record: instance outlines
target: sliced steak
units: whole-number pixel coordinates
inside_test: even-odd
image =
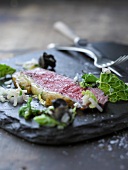
[[[39,68],[28,71],[20,72],[16,72],[13,76],[13,81],[15,82],[17,81],[21,87],[28,90],[28,93],[37,94],[41,94],[43,99],[46,101],[46,105],[51,105],[52,100],[54,99],[61,98],[65,100],[69,105],[69,106],[73,105],[74,102],[82,102],[82,94],[83,88],[82,88],[73,81],[73,79],[60,75],[54,72]]]
[[[82,104],[82,91],[86,89],[81,88],[78,84],[75,83],[73,79],[60,75],[54,72],[39,68],[38,68],[31,70],[22,72],[18,72],[13,75],[13,79],[15,83],[17,81],[21,87],[28,90],[29,93],[36,94],[41,94],[43,100],[45,100],[46,104],[47,105],[51,105],[52,101],[53,100],[59,98],[65,99],[67,103],[71,106],[76,102],[80,104]],[[101,104],[104,104],[105,103],[103,99],[103,103],[102,102],[101,97],[101,91],[100,92],[98,91],[97,93],[97,89],[90,89],[96,96],[100,102]],[[102,98],[105,97],[102,91]],[[100,95],[99,99],[98,97],[98,93]]]
[[[97,88],[88,88],[88,90],[90,90],[96,97],[98,101],[98,103],[101,103],[99,104],[104,105],[108,100],[108,96],[105,96],[103,91]]]

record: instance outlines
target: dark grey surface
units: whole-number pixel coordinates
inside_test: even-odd
[[[0,169],[3,170],[11,170],[18,169],[22,170],[26,168],[28,170],[33,170],[37,169],[44,170],[51,169],[55,170],[58,169],[67,170],[76,169],[74,170],[81,169],[85,169],[94,170],[97,166],[97,169],[104,170],[109,170],[107,169],[114,170],[127,169],[128,165],[127,161],[128,161],[127,141],[126,140],[128,137],[125,133],[121,133],[121,135],[116,135],[115,137],[109,136],[109,138],[104,138],[101,140],[97,140],[92,142],[90,141],[86,143],[86,142],[76,145],[63,146],[59,147],[54,147],[34,145],[26,142],[11,135],[6,134],[1,131],[1,138],[7,138],[5,139],[9,141],[7,145],[2,139],[1,142],[0,149],[4,148],[4,152],[0,154]],[[115,143],[116,144],[112,144],[110,143]]]
[[[38,125],[32,121],[26,121],[18,115],[18,111],[21,105],[14,107],[8,103],[3,103],[5,104],[0,103],[0,107],[2,111],[0,111],[0,127],[15,135],[34,143],[52,145],[72,144],[75,143],[98,137],[118,131],[128,127],[128,102],[109,103],[109,102],[105,105],[103,113],[98,112],[97,109],[91,110],[85,110],[83,114],[78,114],[74,120],[73,124],[62,130],[55,128],[38,127]],[[82,55],[79,53],[67,54],[53,49],[45,51],[49,54],[53,54],[57,62],[57,65],[55,69],[57,73],[68,76],[73,78],[77,73],[82,74],[82,72],[92,72],[101,71],[94,67],[93,66],[93,60],[89,61],[87,56]],[[23,62],[31,60],[32,56],[38,60],[40,56],[45,52],[43,51],[28,54],[14,58],[8,61],[2,61],[5,63],[17,69],[21,71],[22,67],[16,67],[16,62]],[[112,53],[113,49],[114,43],[104,43],[104,49],[105,47],[109,50],[106,51],[102,49],[105,53],[104,56],[111,51],[111,55],[108,56],[113,60],[115,56],[115,51]],[[127,65],[124,63],[121,67],[126,70]],[[102,46],[102,42],[94,45],[98,47]],[[121,51],[119,43],[118,45],[118,49],[116,52],[117,53]],[[34,105],[38,105],[35,100]],[[89,66],[87,68],[85,64]],[[121,47],[123,48],[123,44]],[[79,60],[79,62],[76,61]],[[127,48],[128,50],[128,45]]]
[[[0,168],[1,170],[5,169],[9,170],[18,169],[33,169],[31,170],[38,169],[54,169],[52,170],[60,169],[64,169],[68,170],[73,169],[87,169],[92,170],[96,168],[101,169],[108,170],[106,169],[114,170],[127,169],[128,165],[127,161],[128,159],[128,134],[126,129],[122,131],[105,137],[102,137],[87,141],[73,145],[61,146],[47,146],[32,144],[21,139],[11,135],[12,134],[5,133],[1,130],[0,138],[1,138],[1,142],[0,149],[5,152],[0,152]],[[64,74],[62,68],[59,62],[63,61],[57,57],[57,65],[56,70],[62,74],[69,75],[70,77],[74,76],[74,71],[73,69],[66,69]],[[76,70],[82,70],[88,62],[83,65],[83,68],[79,68],[79,66],[83,60],[83,54],[80,60],[80,62],[76,62],[75,66]],[[22,61],[23,57],[16,57],[13,61],[13,65],[18,61]],[[89,64],[88,66],[88,70],[92,68],[92,72],[96,72],[100,71],[96,69]],[[74,53],[73,52],[72,56],[74,60],[78,61],[78,54]],[[70,53],[65,55],[65,61],[71,57]],[[72,62],[68,62],[68,63],[68,68],[73,68]],[[40,52],[36,52],[31,55],[32,57],[37,56]],[[6,138],[8,140],[8,144],[3,142],[2,138]],[[29,54],[24,56],[28,57],[27,58],[31,56]],[[10,60],[6,60],[6,62],[10,62]],[[51,53],[56,54],[54,51]],[[64,65],[65,69],[67,66]],[[89,58],[89,63],[91,62]],[[72,61],[72,57],[70,60]],[[85,59],[88,60],[88,58]]]

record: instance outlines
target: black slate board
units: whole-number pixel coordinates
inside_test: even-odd
[[[0,103],[0,127],[13,134],[27,140],[28,141],[40,144],[58,145],[65,144],[70,144],[105,135],[128,127],[128,102],[119,102],[115,104],[111,103],[107,103],[104,109],[103,113],[100,113],[95,109],[91,111],[89,109],[84,112],[84,114],[78,114],[73,123],[73,124],[62,130],[56,129],[58,128],[39,127],[35,122],[31,121],[26,121],[18,115],[18,110],[20,105],[14,108],[11,104],[6,102],[7,103]],[[73,78],[76,73],[82,73],[82,71],[91,72],[95,74],[99,74],[100,70],[94,67],[93,60],[82,54],[73,52],[71,53],[64,53],[53,50],[45,50],[49,54],[53,54],[57,61],[56,72]],[[123,45],[112,43],[94,43],[93,45],[99,50],[104,53],[105,56],[109,55],[110,58],[114,59],[120,55],[117,55],[118,51],[123,54]],[[38,51],[33,53],[20,56],[7,60],[5,60],[1,63],[6,63],[20,71],[20,67],[15,65],[15,63],[29,60],[32,58],[38,58],[45,51]],[[126,76],[127,72],[127,62],[118,67],[122,70],[125,74],[124,80],[128,81],[128,77]],[[126,52],[128,55],[128,46],[124,46]],[[118,47],[115,51],[115,46]],[[112,50],[114,45],[114,51]],[[121,47],[121,50],[118,48]],[[36,104],[36,101],[33,102]],[[104,44],[104,49],[103,47]]]

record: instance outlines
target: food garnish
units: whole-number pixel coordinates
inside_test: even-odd
[[[6,77],[6,75],[11,75],[17,70],[5,64],[0,64],[0,78]]]
[[[15,89],[11,88],[8,89],[0,86],[0,101],[3,102],[8,101],[14,104],[13,105],[13,106],[17,106],[18,103],[23,103],[23,101],[26,101],[28,96],[25,94],[27,94],[27,90],[25,90],[21,89],[19,85],[17,83],[17,87],[19,87]]]
[[[24,69],[29,70],[33,69],[37,67],[43,68],[46,69],[54,70],[54,69],[56,65],[56,60],[52,54],[47,54],[45,51],[39,58],[38,60],[34,58],[33,58],[30,60],[23,63],[16,63],[17,65],[21,65]]]
[[[94,87],[95,86],[98,79],[95,75],[91,74],[83,74],[82,77],[82,81],[80,82],[80,86],[84,88],[87,87]]]
[[[98,87],[103,91],[104,91],[105,94],[108,95],[110,103],[111,102],[116,102],[122,100],[127,101],[128,99],[128,86],[114,74],[110,73],[112,74],[108,74],[102,73],[99,80],[99,85]]]
[[[49,54],[48,55],[45,51],[43,54],[43,55],[40,56],[39,61],[39,65],[41,68],[48,69],[49,67],[53,70],[55,68],[56,64],[56,60],[53,55]]]
[[[33,69],[37,67],[39,67],[38,61],[36,59],[32,58],[32,59],[23,63],[23,68],[27,70],[29,70]]]
[[[108,100],[111,102],[115,102],[123,100],[126,101],[128,100],[128,85],[124,84],[126,83],[124,82],[115,75],[116,74],[110,73],[101,73],[99,78],[95,78],[94,75],[90,74],[92,75],[84,74],[82,77],[82,82],[79,84],[83,87],[87,87],[87,86],[89,87],[94,85],[96,86],[104,92],[104,94],[108,96]],[[89,80],[88,82],[88,78],[89,76]]]
[[[32,98],[30,97],[27,102],[27,104],[20,107],[19,111],[19,115],[23,117],[27,120],[28,120],[33,117],[38,115],[41,114],[40,110],[36,109],[35,108],[31,106]]]
[[[35,121],[41,126],[47,126],[51,127],[56,126],[60,128],[62,128],[70,124],[74,119],[76,113],[75,109],[69,109],[65,101],[61,99],[56,99],[58,100],[53,101],[53,105],[46,108],[42,110],[40,110],[32,106],[31,101],[32,103],[32,98],[30,97],[27,102],[27,104],[20,107],[19,112],[19,116],[23,117],[27,120],[30,120],[31,118]]]
[[[32,119],[37,122],[41,126],[45,126],[52,127],[56,126],[60,128],[63,128],[67,126],[72,123],[77,113],[76,110],[78,108],[82,109],[91,108],[89,109],[97,108],[101,112],[103,111],[103,107],[105,103],[109,100],[111,102],[116,102],[121,100],[128,101],[128,85],[121,80],[114,74],[112,74],[107,68],[107,72],[102,72],[99,78],[92,74],[83,74],[79,82],[78,76],[73,80],[67,77],[63,76],[51,71],[47,70],[49,67],[53,70],[56,64],[56,60],[55,60],[54,56],[46,53],[43,53],[43,55],[39,57],[39,61],[33,59],[25,63],[24,63],[23,67],[29,71],[17,72],[13,74],[16,70],[5,64],[0,64],[0,78],[5,76],[9,74],[9,75],[13,75],[13,81],[16,87],[17,88],[5,88],[0,86],[0,101],[2,102],[9,101],[13,103],[13,106],[15,106],[19,103],[28,102],[22,105],[19,110],[19,116],[24,117],[26,121]],[[36,95],[39,103],[45,107],[41,110],[32,106],[32,102],[33,98],[32,94]],[[46,69],[39,68],[33,69],[36,67],[42,67]],[[12,81],[7,82],[7,84]]]
[[[82,100],[83,98],[83,105],[88,105],[88,107],[92,109],[93,108],[97,108],[101,113],[103,111],[102,107],[98,104],[98,101],[96,97],[93,92],[89,91],[91,90],[87,90],[82,92],[83,96]]]

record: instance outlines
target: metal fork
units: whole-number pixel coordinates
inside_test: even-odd
[[[127,59],[128,61],[128,55],[121,56],[117,59],[114,61],[111,60],[107,58],[99,56],[97,56],[91,51],[90,50],[78,47],[65,46],[61,46],[54,44],[50,44],[49,43],[48,48],[55,48],[56,50],[65,51],[73,51],[80,52],[85,54],[91,58],[94,59],[94,65],[99,68],[109,67],[111,71],[115,72],[115,73],[121,77],[122,77],[122,75],[114,70],[113,68],[110,68],[110,66],[118,65],[126,61]]]

